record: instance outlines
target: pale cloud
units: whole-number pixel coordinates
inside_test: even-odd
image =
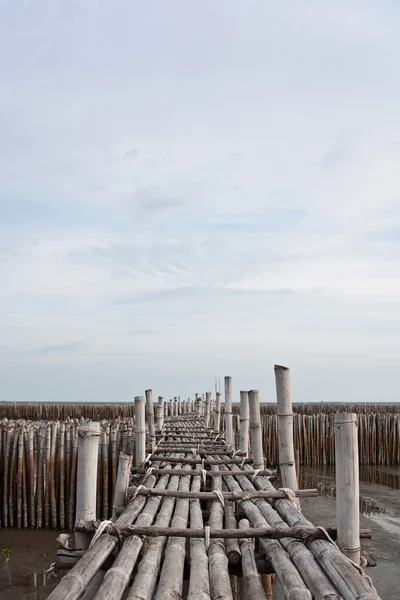
[[[393,334],[398,328],[400,241],[400,128],[398,124],[397,38],[400,10],[394,3],[359,0],[322,4],[316,0],[294,1],[289,7],[259,0],[250,5],[236,0],[189,2],[70,1],[0,4],[0,68],[3,76],[0,103],[0,357],[1,399],[126,400],[151,385],[164,395],[185,395],[213,386],[214,373],[234,375],[235,390],[260,387],[263,399],[273,399],[273,363],[292,365],[295,400],[383,400],[381,369],[385,369],[384,400],[395,400],[400,337]]]

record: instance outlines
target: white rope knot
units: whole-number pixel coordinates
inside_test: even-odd
[[[205,487],[206,483],[206,479],[207,471],[205,469],[201,469],[202,476],[203,480],[203,484]]]
[[[239,450],[234,450],[232,457],[233,458],[241,451]]]
[[[152,455],[151,453],[147,455],[144,461],[143,466],[145,466],[149,461]]]
[[[194,460],[196,457],[197,451],[196,453],[196,448],[192,448],[191,451],[193,455]]]
[[[241,463],[240,468],[243,469],[245,464],[246,458],[247,457],[243,457],[243,459]]]
[[[130,502],[131,503],[133,502],[138,495],[140,491],[140,490],[145,488],[145,486],[141,484],[135,490],[131,497]]]
[[[144,481],[150,476],[153,471],[153,467],[149,467],[151,468],[148,468],[145,474],[144,473],[143,481]]]
[[[217,497],[223,506],[225,506],[225,503],[224,498],[222,492],[218,490],[214,490],[213,492]]]
[[[256,469],[253,474],[251,481],[253,483],[255,479],[258,475],[260,473],[261,469]]]
[[[98,526],[97,530],[90,543],[89,548],[93,547],[93,546],[101,535],[105,532],[106,528],[110,525],[113,525],[113,522],[110,520],[106,520],[101,522]]]
[[[211,530],[209,526],[205,526],[204,528],[205,540],[205,547],[207,552],[208,552],[210,545],[210,532]]]
[[[285,493],[289,501],[292,502],[298,511],[301,512],[300,502],[298,498],[293,491],[289,488],[279,488],[279,491],[281,491]]]

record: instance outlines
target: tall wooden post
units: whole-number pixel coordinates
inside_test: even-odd
[[[240,391],[240,429],[239,446],[239,450],[243,451],[247,454],[249,450],[249,405],[248,392],[244,391]]]
[[[145,391],[146,399],[146,409],[148,426],[149,434],[149,439],[151,450],[152,451],[154,450],[156,443],[155,429],[154,416],[154,407],[152,395],[152,391],[153,390],[149,389]]]
[[[143,396],[136,396],[135,401],[135,466],[140,466],[144,463],[146,456],[146,439],[145,416],[145,402]]]
[[[342,546],[346,555],[355,563],[359,565],[360,559],[359,509],[359,467],[358,444],[358,428],[357,415],[353,413],[339,413],[334,416],[335,447],[336,481],[337,540],[338,544]]]
[[[162,429],[164,424],[164,398],[161,396],[158,397],[157,414],[157,429],[160,433]]]
[[[205,427],[207,427],[209,426],[210,418],[211,398],[211,393],[209,392],[206,393],[205,408]]]
[[[227,445],[233,446],[234,442],[233,428],[232,415],[232,377],[226,375],[224,379],[225,387],[225,438]]]
[[[125,454],[122,451],[119,456],[118,470],[115,490],[112,511],[112,521],[115,521],[117,518],[117,509],[124,506],[126,498],[127,490],[130,480],[130,475],[132,460],[132,456]]]
[[[282,486],[294,490],[298,489],[295,464],[293,434],[293,418],[290,379],[290,368],[283,366],[275,365],[274,369],[275,373],[277,400],[277,416],[278,432],[279,454],[279,460],[282,482]]]
[[[215,415],[214,428],[215,431],[219,432],[220,430],[221,407],[221,393],[216,391]]]
[[[98,453],[100,437],[100,423],[91,421],[87,422],[82,421],[78,428],[78,447],[77,470],[76,504],[75,525],[92,522],[96,520],[96,502]],[[75,532],[75,543],[77,548],[84,549],[88,548],[92,535],[87,533]]]
[[[251,447],[253,458],[253,463],[254,469],[264,469],[264,460],[262,444],[262,438],[261,417],[260,412],[259,391],[257,390],[248,391],[250,424],[250,435]]]

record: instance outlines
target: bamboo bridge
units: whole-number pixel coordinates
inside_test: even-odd
[[[161,401],[157,407],[157,427],[154,426],[154,409],[151,394],[147,394],[147,428],[145,420],[145,402],[143,397],[136,398],[136,433],[135,464],[132,468],[132,456],[121,453],[112,519],[95,523],[95,490],[93,499],[93,470],[90,466],[90,444],[94,449],[98,443],[96,423],[87,423],[79,438],[88,450],[81,464],[84,481],[79,480],[79,454],[78,461],[77,514],[75,548],[60,547],[55,566],[70,569],[47,600],[116,600],[122,598],[130,600],[157,600],[186,598],[190,600],[256,600],[275,597],[290,600],[379,600],[379,596],[362,568],[342,552],[335,542],[337,531],[314,526],[302,513],[299,502],[303,496],[317,495],[317,490],[297,490],[297,486],[287,486],[290,476],[283,477],[285,487],[277,490],[273,485],[274,473],[266,468],[262,451],[258,392],[242,392],[241,437],[238,451],[233,448],[229,424],[229,401],[225,407],[227,418],[224,435],[220,431],[220,405],[211,401],[211,394],[172,407],[172,411],[165,410]],[[283,460],[290,472],[295,472],[294,461]],[[278,579],[280,590],[275,591],[274,578]],[[359,537],[368,537],[368,531],[361,531]]]

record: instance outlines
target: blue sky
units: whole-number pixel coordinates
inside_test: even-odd
[[[273,364],[280,363],[291,366],[294,401],[398,401],[397,384],[400,355],[400,78],[400,8],[396,2],[302,0],[283,3],[260,0],[178,1],[94,0],[0,1],[0,400],[127,401],[151,386],[157,394],[187,396],[213,388],[214,375],[232,375],[236,401],[241,389],[260,388],[262,401],[274,401]]]

